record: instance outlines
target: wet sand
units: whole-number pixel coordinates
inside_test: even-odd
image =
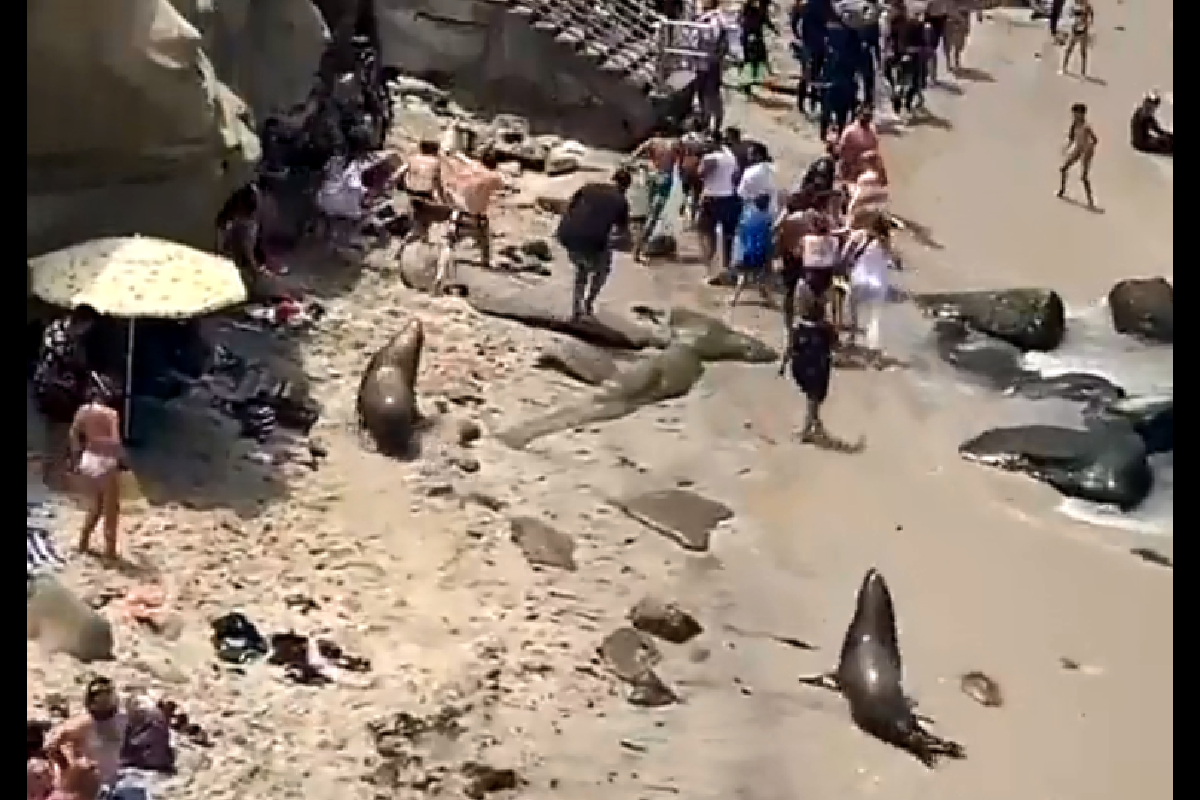
[[[488,436],[469,450],[480,471],[456,469],[436,442],[415,462],[400,465],[365,451],[352,426],[353,391],[362,362],[409,315],[427,323],[422,398],[447,397],[451,414],[478,417],[487,430],[580,393],[577,385],[528,369],[539,337],[526,328],[473,315],[457,300],[417,297],[386,271],[367,270],[354,290],[338,299],[302,359],[327,410],[317,432],[331,454],[319,471],[287,467],[287,488],[274,488],[246,461],[243,443],[191,463],[178,438],[177,465],[233,494],[259,493],[236,512],[182,501],[137,507],[128,547],[167,581],[185,630],[168,643],[122,624],[116,678],[170,693],[219,736],[213,751],[187,751],[165,797],[338,799],[423,796],[412,790],[378,791],[360,781],[371,753],[365,724],[382,713],[463,707],[469,734],[424,756],[433,765],[475,760],[518,768],[529,784],[516,795],[524,800],[779,800],[874,797],[896,800],[1157,800],[1173,794],[1172,572],[1134,559],[1125,539],[1057,516],[1051,489],[961,462],[955,448],[980,411],[964,398],[933,396],[906,372],[838,372],[827,411],[830,428],[844,437],[867,436],[867,451],[854,457],[817,452],[792,441],[803,410],[793,387],[769,366],[711,365],[692,394],[613,423],[552,436],[517,454]],[[995,21],[978,26],[965,58],[995,81],[962,81],[962,95],[933,89],[929,103],[954,129],[918,129],[884,144],[897,182],[897,210],[931,227],[943,251],[905,243],[907,288],[1051,284],[1074,302],[1089,302],[1122,276],[1171,273],[1171,199],[1164,175],[1125,147],[1126,118],[1141,90],[1170,80],[1170,53],[1158,45],[1170,8],[1159,2],[1137,13],[1101,3],[1095,70],[1110,86],[1079,85],[1033,57],[1045,32]],[[885,572],[896,600],[909,690],[941,734],[965,744],[969,758],[932,771],[853,728],[841,699],[795,680],[833,665],[862,574],[873,565]],[[365,682],[313,689],[290,686],[268,665],[213,670],[206,620],[241,607],[265,629],[325,633],[375,664]],[[683,702],[663,709],[634,709],[592,658],[596,644],[647,591],[676,599],[702,622],[706,633],[688,646],[663,645],[662,674]],[[710,554],[692,555],[611,509],[606,497],[680,482],[730,506],[736,515],[717,529]],[[1104,215],[1094,215],[1052,197],[1066,106],[1080,94],[1092,105],[1102,143],[1094,180]],[[723,313],[724,292],[699,288],[699,267],[664,263],[644,271],[622,256],[602,304],[667,304],[673,297]],[[788,112],[738,102],[729,119],[768,143],[790,179],[816,152],[815,137]],[[540,516],[576,539],[579,571],[530,570],[509,540],[508,515]],[[28,700],[34,707],[47,690],[69,692],[84,667],[30,645]],[[1001,682],[1005,707],[984,709],[958,691],[958,675],[979,669]],[[552,221],[509,209],[496,228],[513,239],[550,235]],[[136,581],[82,560],[67,576],[87,592]],[[777,340],[777,316],[746,305],[733,321]],[[294,591],[314,596],[322,608],[303,616],[282,603]],[[754,633],[798,637],[821,648],[805,653]],[[507,503],[500,513],[462,499],[473,491]],[[1088,669],[1064,671],[1063,657]]]

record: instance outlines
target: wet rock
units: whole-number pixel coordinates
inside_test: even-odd
[[[927,294],[914,294],[913,299],[925,312],[938,317],[962,320],[977,331],[1007,342],[1025,351],[1052,351],[1060,345],[1066,333],[1065,307],[1061,298],[1055,291],[1041,289],[1027,288],[1009,290]]]
[[[1124,398],[1126,393],[1123,388],[1098,375],[1071,372],[1049,377],[1037,375],[1026,375],[1017,379],[1010,388],[1011,392],[1027,399],[1037,400],[1054,398],[1087,403],[1094,406],[1103,406]]]
[[[668,685],[651,669],[634,681],[627,697],[628,702],[633,705],[643,707],[661,707],[673,704],[678,702],[678,697]]]
[[[992,389],[1005,390],[1025,380],[1037,377],[1022,367],[1023,352],[1013,344],[972,330],[962,319],[937,320],[934,327],[935,345],[938,355],[942,360]]]
[[[1173,452],[1173,395],[1161,395],[1157,396],[1140,396],[1117,400],[1107,405],[1099,415],[1099,419],[1116,419],[1129,423],[1142,439],[1149,454]]]
[[[38,640],[51,651],[66,653],[83,662],[109,660],[113,658],[114,639],[110,623],[74,594],[53,575],[41,574],[27,579],[27,638]]]
[[[571,571],[575,571],[577,567],[574,557],[575,545],[574,540],[568,535],[535,518],[527,517],[515,517],[510,520],[511,538],[531,565],[549,567]]]
[[[660,663],[662,658],[661,653],[653,640],[641,632],[631,627],[621,627],[608,634],[602,641],[599,647],[599,655],[609,666],[617,677],[624,681],[633,683]]]
[[[709,548],[712,530],[720,523],[733,517],[733,511],[725,505],[685,489],[668,489],[637,494],[614,502],[623,512],[674,541],[685,549],[696,552],[706,552]]]
[[[548,344],[543,347],[535,361],[535,366],[554,370],[587,384],[597,386],[613,377],[617,372],[616,363],[606,350],[564,335],[552,335]]]
[[[634,628],[675,644],[683,644],[703,632],[703,628],[693,616],[672,602],[665,602],[652,596],[646,596],[629,611],[629,619]]]
[[[1114,327],[1120,333],[1140,336],[1152,341],[1166,343],[1173,343],[1173,286],[1162,277],[1148,279],[1132,279],[1119,282],[1109,292],[1108,303]]]
[[[1127,511],[1136,507],[1151,493],[1153,477],[1147,458],[1147,449],[1141,438],[1129,424],[1119,421],[1100,422],[1085,430],[1042,425],[1030,425],[991,429],[962,444],[958,450],[965,459],[1008,470],[1025,473],[1052,486],[1066,496],[1112,505]]]
[[[676,340],[691,347],[704,362],[733,360],[749,363],[771,363],[778,360],[779,355],[774,349],[757,339],[733,329],[720,320],[697,311],[676,306],[670,310],[668,323]]]

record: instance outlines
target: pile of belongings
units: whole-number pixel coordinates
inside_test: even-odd
[[[53,527],[57,514],[50,501],[41,499],[31,500],[27,498],[27,580],[39,574],[61,570],[65,565],[65,560],[58,551],[53,538]]]

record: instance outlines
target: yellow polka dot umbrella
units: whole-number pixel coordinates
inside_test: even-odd
[[[177,243],[150,237],[131,236],[92,240],[31,259],[28,263],[29,289],[32,294],[53,305],[70,308],[86,304],[103,314],[124,318],[160,318],[185,319],[212,313],[246,301],[247,291],[236,265],[230,260]]]

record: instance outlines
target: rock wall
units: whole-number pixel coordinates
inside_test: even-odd
[[[643,135],[654,125],[654,108],[645,93],[619,75],[605,73],[573,49],[533,25],[528,18],[510,12],[509,3],[492,0],[374,0],[382,64],[452,89],[457,100],[492,111],[502,110],[526,116],[539,128],[552,130],[595,146],[625,147]]]
[[[27,8],[27,253],[32,255],[100,236],[139,233],[173,239],[196,246],[213,244],[212,218],[230,191],[248,178],[259,153],[253,130],[253,115],[295,103],[307,94],[326,35],[322,20],[309,0],[227,0],[179,0],[176,6],[164,0],[40,0]],[[249,106],[236,92],[244,92]]]

